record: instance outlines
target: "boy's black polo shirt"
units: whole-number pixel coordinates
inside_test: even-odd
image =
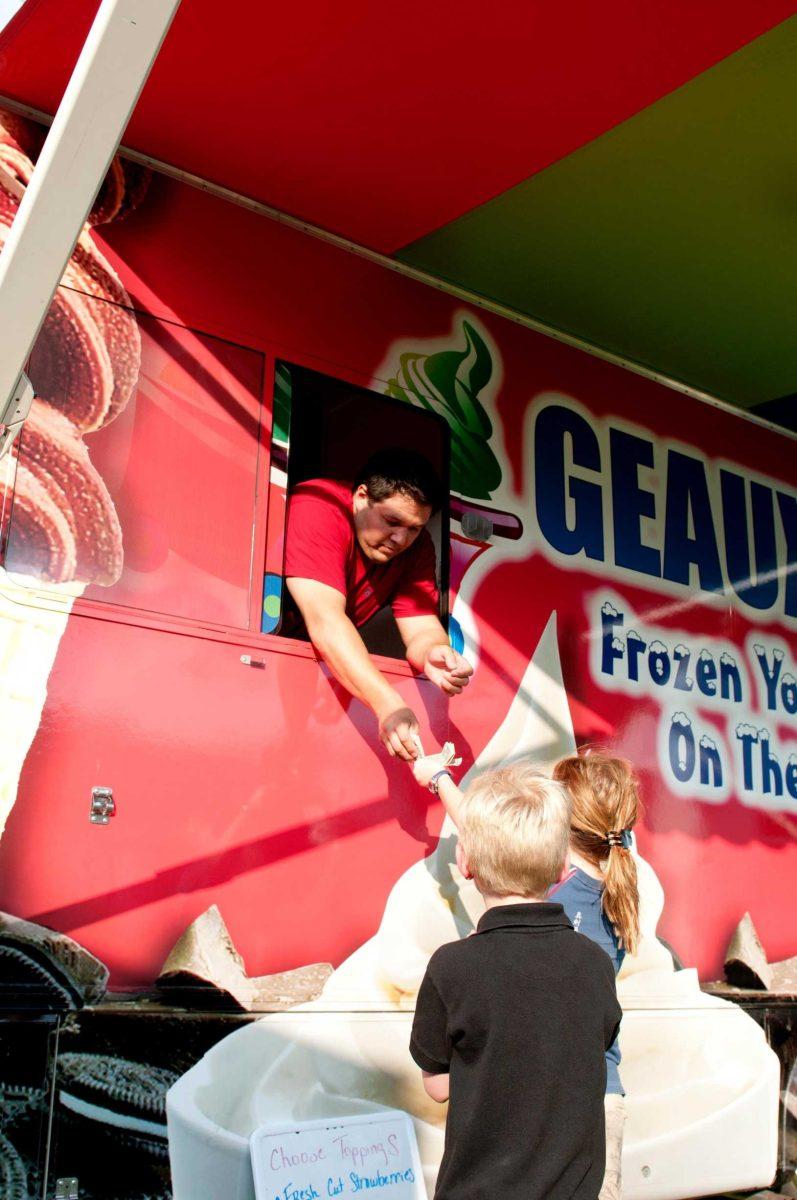
[[[604,1120],[605,1052],[617,1034],[621,1015],[611,960],[600,947],[574,931],[559,903],[522,903],[490,908],[481,919],[475,935],[443,946],[432,956],[418,995],[410,1048],[415,1061],[425,1071],[450,1074],[450,1097],[444,1153],[434,1197],[440,1200],[596,1200],[602,1184],[605,1154]]]

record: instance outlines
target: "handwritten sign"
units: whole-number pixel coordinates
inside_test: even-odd
[[[251,1134],[250,1144],[256,1200],[328,1200],[332,1197],[346,1198],[367,1193],[383,1200],[423,1200],[427,1198],[413,1125],[407,1113],[388,1109],[376,1113],[297,1123],[283,1126],[264,1125]]]

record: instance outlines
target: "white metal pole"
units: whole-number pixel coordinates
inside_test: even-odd
[[[0,414],[12,395],[78,237],[177,8],[181,0],[103,0],[60,105],[0,256]]]

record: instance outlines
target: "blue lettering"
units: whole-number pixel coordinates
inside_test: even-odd
[[[722,653],[720,661],[720,695],[723,700],[731,700],[735,702],[740,702],[742,698],[742,688],[741,677],[738,666],[735,661],[726,653]]]
[[[701,784],[718,788],[722,786],[723,779],[722,764],[718,748],[712,740],[704,736],[700,738],[699,749],[699,779]]]
[[[559,405],[550,405],[541,410],[537,418],[535,430],[535,492],[538,522],[544,537],[557,550],[564,554],[575,555],[583,550],[588,558],[604,561],[604,549],[601,484],[566,475],[565,442],[568,437],[572,446],[572,458],[574,466],[599,473],[601,465],[598,439],[586,420],[573,411]],[[571,530],[567,518],[567,501],[569,497],[574,507],[574,522]]]
[[[797,680],[792,674],[784,675],[781,687],[781,700],[783,707],[788,715],[794,715],[797,711]]]
[[[773,652],[773,659],[771,669],[767,659],[766,652],[763,646],[755,645],[754,650],[765,684],[767,696],[766,703],[769,710],[774,712],[777,708],[777,685],[782,667],[783,658],[780,652]]]
[[[636,631],[630,630],[627,636],[626,645],[628,657],[628,673],[629,679],[635,682],[639,681],[639,657],[646,648],[647,644]]]
[[[313,1184],[304,1188],[298,1188],[292,1182],[285,1185],[281,1196],[276,1197],[275,1200],[320,1200],[320,1195]]]
[[[616,429],[610,428],[612,506],[614,529],[614,554],[616,564],[655,577],[661,576],[661,563],[659,550],[642,543],[641,522],[642,517],[654,518],[656,514],[656,497],[654,493],[639,487],[638,470],[640,466],[654,467],[653,445],[650,441]]]
[[[772,793],[777,797],[783,796],[783,773],[779,762],[776,756],[769,751],[769,736],[762,732],[759,738],[763,784],[763,790],[765,795]]]
[[[791,756],[785,772],[785,783],[789,794],[793,799],[797,800],[797,761],[794,760],[794,756]]]
[[[704,464],[699,460],[670,449],[668,456],[667,492],[665,524],[664,577],[670,581],[688,586],[690,582],[690,568],[693,563],[697,566],[700,587],[706,591],[722,593],[724,588],[715,534]],[[695,535],[690,537],[690,521]]]
[[[601,611],[602,639],[602,660],[601,669],[604,674],[614,675],[614,660],[623,658],[622,642],[614,637],[614,628],[622,626],[624,621],[624,616],[607,604],[603,604]]]
[[[688,668],[691,657],[691,653],[686,646],[679,645],[674,648],[673,657],[677,667],[674,685],[676,689],[688,692],[693,690],[693,682],[688,676]]]
[[[670,765],[674,776],[679,782],[684,783],[690,780],[694,772],[696,756],[695,741],[691,723],[681,714],[677,714],[672,720],[669,736],[669,753]]]
[[[665,686],[669,680],[671,673],[671,663],[667,648],[660,642],[655,642],[651,644],[648,659],[648,667],[653,682],[659,686]]]
[[[705,695],[710,696],[716,695],[716,689],[717,669],[714,661],[706,652],[702,652],[698,660],[696,670],[696,678],[699,690]]]
[[[754,743],[758,741],[758,731],[750,726],[741,725],[736,727],[736,738],[741,742],[742,750],[743,784],[745,791],[752,791],[754,787],[752,748]]]
[[[614,564],[619,568],[689,589],[696,584],[703,592],[733,595],[760,612],[774,609],[778,603],[783,576],[783,613],[797,619],[797,496],[751,478],[735,468],[721,467],[716,473],[722,535],[715,524],[709,478],[714,479],[713,468],[699,453],[670,449],[665,452],[652,434],[635,433],[589,417],[564,403],[543,405],[537,412],[534,433],[534,495],[538,527],[545,542],[560,554],[604,563],[607,554],[603,507],[611,504]],[[741,689],[741,677],[730,671],[720,673],[721,685],[735,693]],[[609,463],[603,463],[600,432],[606,430]],[[677,690],[687,690],[685,668],[678,673]],[[641,481],[641,472],[658,472],[647,485]]]
[[[777,601],[779,586],[773,496],[771,489],[752,481],[747,481],[741,476],[728,470],[722,470],[720,474],[727,568],[730,581],[740,599],[752,607],[762,610],[771,608]],[[751,502],[755,569],[751,567],[746,491],[749,486]]]
[[[349,1178],[352,1192],[357,1193],[363,1190],[367,1190],[395,1186],[403,1182],[408,1183],[415,1183],[415,1176],[413,1168],[408,1168],[404,1170],[399,1170],[385,1174],[379,1169],[375,1175],[361,1175],[354,1171],[349,1172]]]
[[[786,544],[785,592],[784,609],[786,615],[797,618],[797,500],[794,496],[778,492],[778,503]]]

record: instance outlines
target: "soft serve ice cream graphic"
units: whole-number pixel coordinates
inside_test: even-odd
[[[445,1108],[427,1098],[408,1050],[414,1000],[430,954],[442,943],[468,935],[484,910],[478,892],[455,869],[453,828],[447,820],[434,853],[404,873],[392,888],[378,932],[335,970],[319,1000],[290,1012],[265,1016],[222,1040],[170,1090],[167,1103],[174,1200],[254,1200],[247,1138],[258,1126],[371,1113],[385,1107],[408,1111],[415,1126],[428,1194],[432,1195],[444,1144]],[[775,1170],[779,1066],[759,1027],[737,1007],[702,993],[693,970],[674,971],[671,955],[655,936],[665,897],[651,867],[637,855],[642,903],[639,953],[625,960],[617,988],[624,1008],[622,1072],[630,1106],[624,1157],[624,1196],[629,1200],[678,1198],[767,1183]],[[480,772],[525,757],[545,766],[574,749],[572,725],[560,666],[554,613],[550,618],[503,722],[484,748],[464,782]]]

